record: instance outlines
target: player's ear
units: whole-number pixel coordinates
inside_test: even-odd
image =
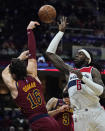
[[[89,58],[86,57],[86,61],[88,65],[89,62]]]

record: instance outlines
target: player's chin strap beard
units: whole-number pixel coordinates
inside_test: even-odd
[[[76,63],[75,64],[76,68],[81,68],[85,66],[86,67],[89,65],[87,61],[81,60],[83,61],[80,61]]]

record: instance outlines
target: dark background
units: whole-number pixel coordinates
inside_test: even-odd
[[[54,68],[52,64],[48,61],[45,55],[45,51],[53,37],[58,32],[57,21],[63,16],[67,16],[68,23],[67,29],[59,47],[57,52],[65,62],[71,62],[68,64],[74,65],[73,60],[73,52],[72,48],[74,45],[78,46],[82,46],[98,48],[105,48],[105,1],[103,0],[46,0],[0,0],[0,130],[3,131],[11,130],[13,129],[18,131],[21,130],[29,131],[28,122],[22,115],[17,108],[1,78],[1,73],[4,68],[9,64],[12,57],[17,57],[22,51],[27,50],[27,34],[26,29],[28,24],[31,20],[35,20],[39,21],[41,25],[34,30],[35,35],[37,43],[37,51],[38,69],[38,74],[43,84],[43,92],[45,97],[46,103],[51,97],[55,97],[62,98],[62,92],[63,86],[65,82],[63,74],[57,71],[43,71],[39,69],[48,69]],[[55,22],[50,24],[45,24],[40,21],[38,17],[38,11],[40,7],[45,4],[49,4],[54,6],[57,12],[57,16]],[[96,56],[95,59],[97,64],[102,65],[105,69],[105,61]],[[104,72],[99,72],[101,73],[103,82],[105,83],[105,76]],[[100,101],[103,106],[105,106],[105,99],[101,99]],[[44,56],[44,60],[39,60],[40,56]]]

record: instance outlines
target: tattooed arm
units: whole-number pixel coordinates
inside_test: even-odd
[[[47,56],[54,65],[54,66],[64,73],[65,74],[69,74],[69,72],[72,68],[72,67],[64,63],[64,62],[56,53],[57,48],[60,41],[64,34],[65,29],[67,24],[67,18],[63,17],[61,20],[61,23],[59,25],[59,31],[53,39],[50,44],[48,48],[47,49],[46,54]]]

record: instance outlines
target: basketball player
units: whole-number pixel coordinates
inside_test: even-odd
[[[56,67],[57,68],[61,71],[67,76],[68,74],[68,91],[70,99],[71,105],[74,109],[73,115],[74,123],[74,130],[77,131],[105,131],[105,112],[103,108],[100,104],[99,101],[99,96],[103,93],[104,89],[104,85],[101,79],[101,76],[98,70],[92,66],[88,66],[91,62],[91,56],[87,50],[83,49],[78,50],[77,54],[76,54],[74,62],[75,62],[76,68],[74,69],[69,65],[65,64],[64,62],[56,53],[57,48],[60,41],[62,37],[63,37],[67,22],[65,17],[64,16],[61,20],[61,22],[59,25],[59,31],[53,39],[50,44],[46,52],[46,53],[48,57]]]
[[[28,40],[28,45],[29,51],[26,51],[22,53],[21,54],[18,58],[12,59],[11,63],[4,69],[2,73],[2,77],[5,83],[9,89],[12,97],[22,112],[27,118],[29,121],[32,131],[54,131],[59,130],[59,128],[58,124],[55,120],[54,118],[49,117],[45,104],[45,103],[42,91],[42,86],[40,81],[37,75],[37,71],[36,52],[36,44],[34,36],[32,29],[34,29],[36,26],[41,25],[37,22],[31,21],[28,26],[27,28]],[[28,63],[26,66],[25,60],[28,59]]]
[[[68,94],[68,91],[64,92],[63,93],[63,99],[54,98],[54,97],[50,99],[47,103],[46,107],[48,111],[48,113],[49,115],[54,117],[59,124],[60,128],[60,131],[74,131],[73,128],[73,118],[72,120],[73,109],[70,108],[70,102]]]

